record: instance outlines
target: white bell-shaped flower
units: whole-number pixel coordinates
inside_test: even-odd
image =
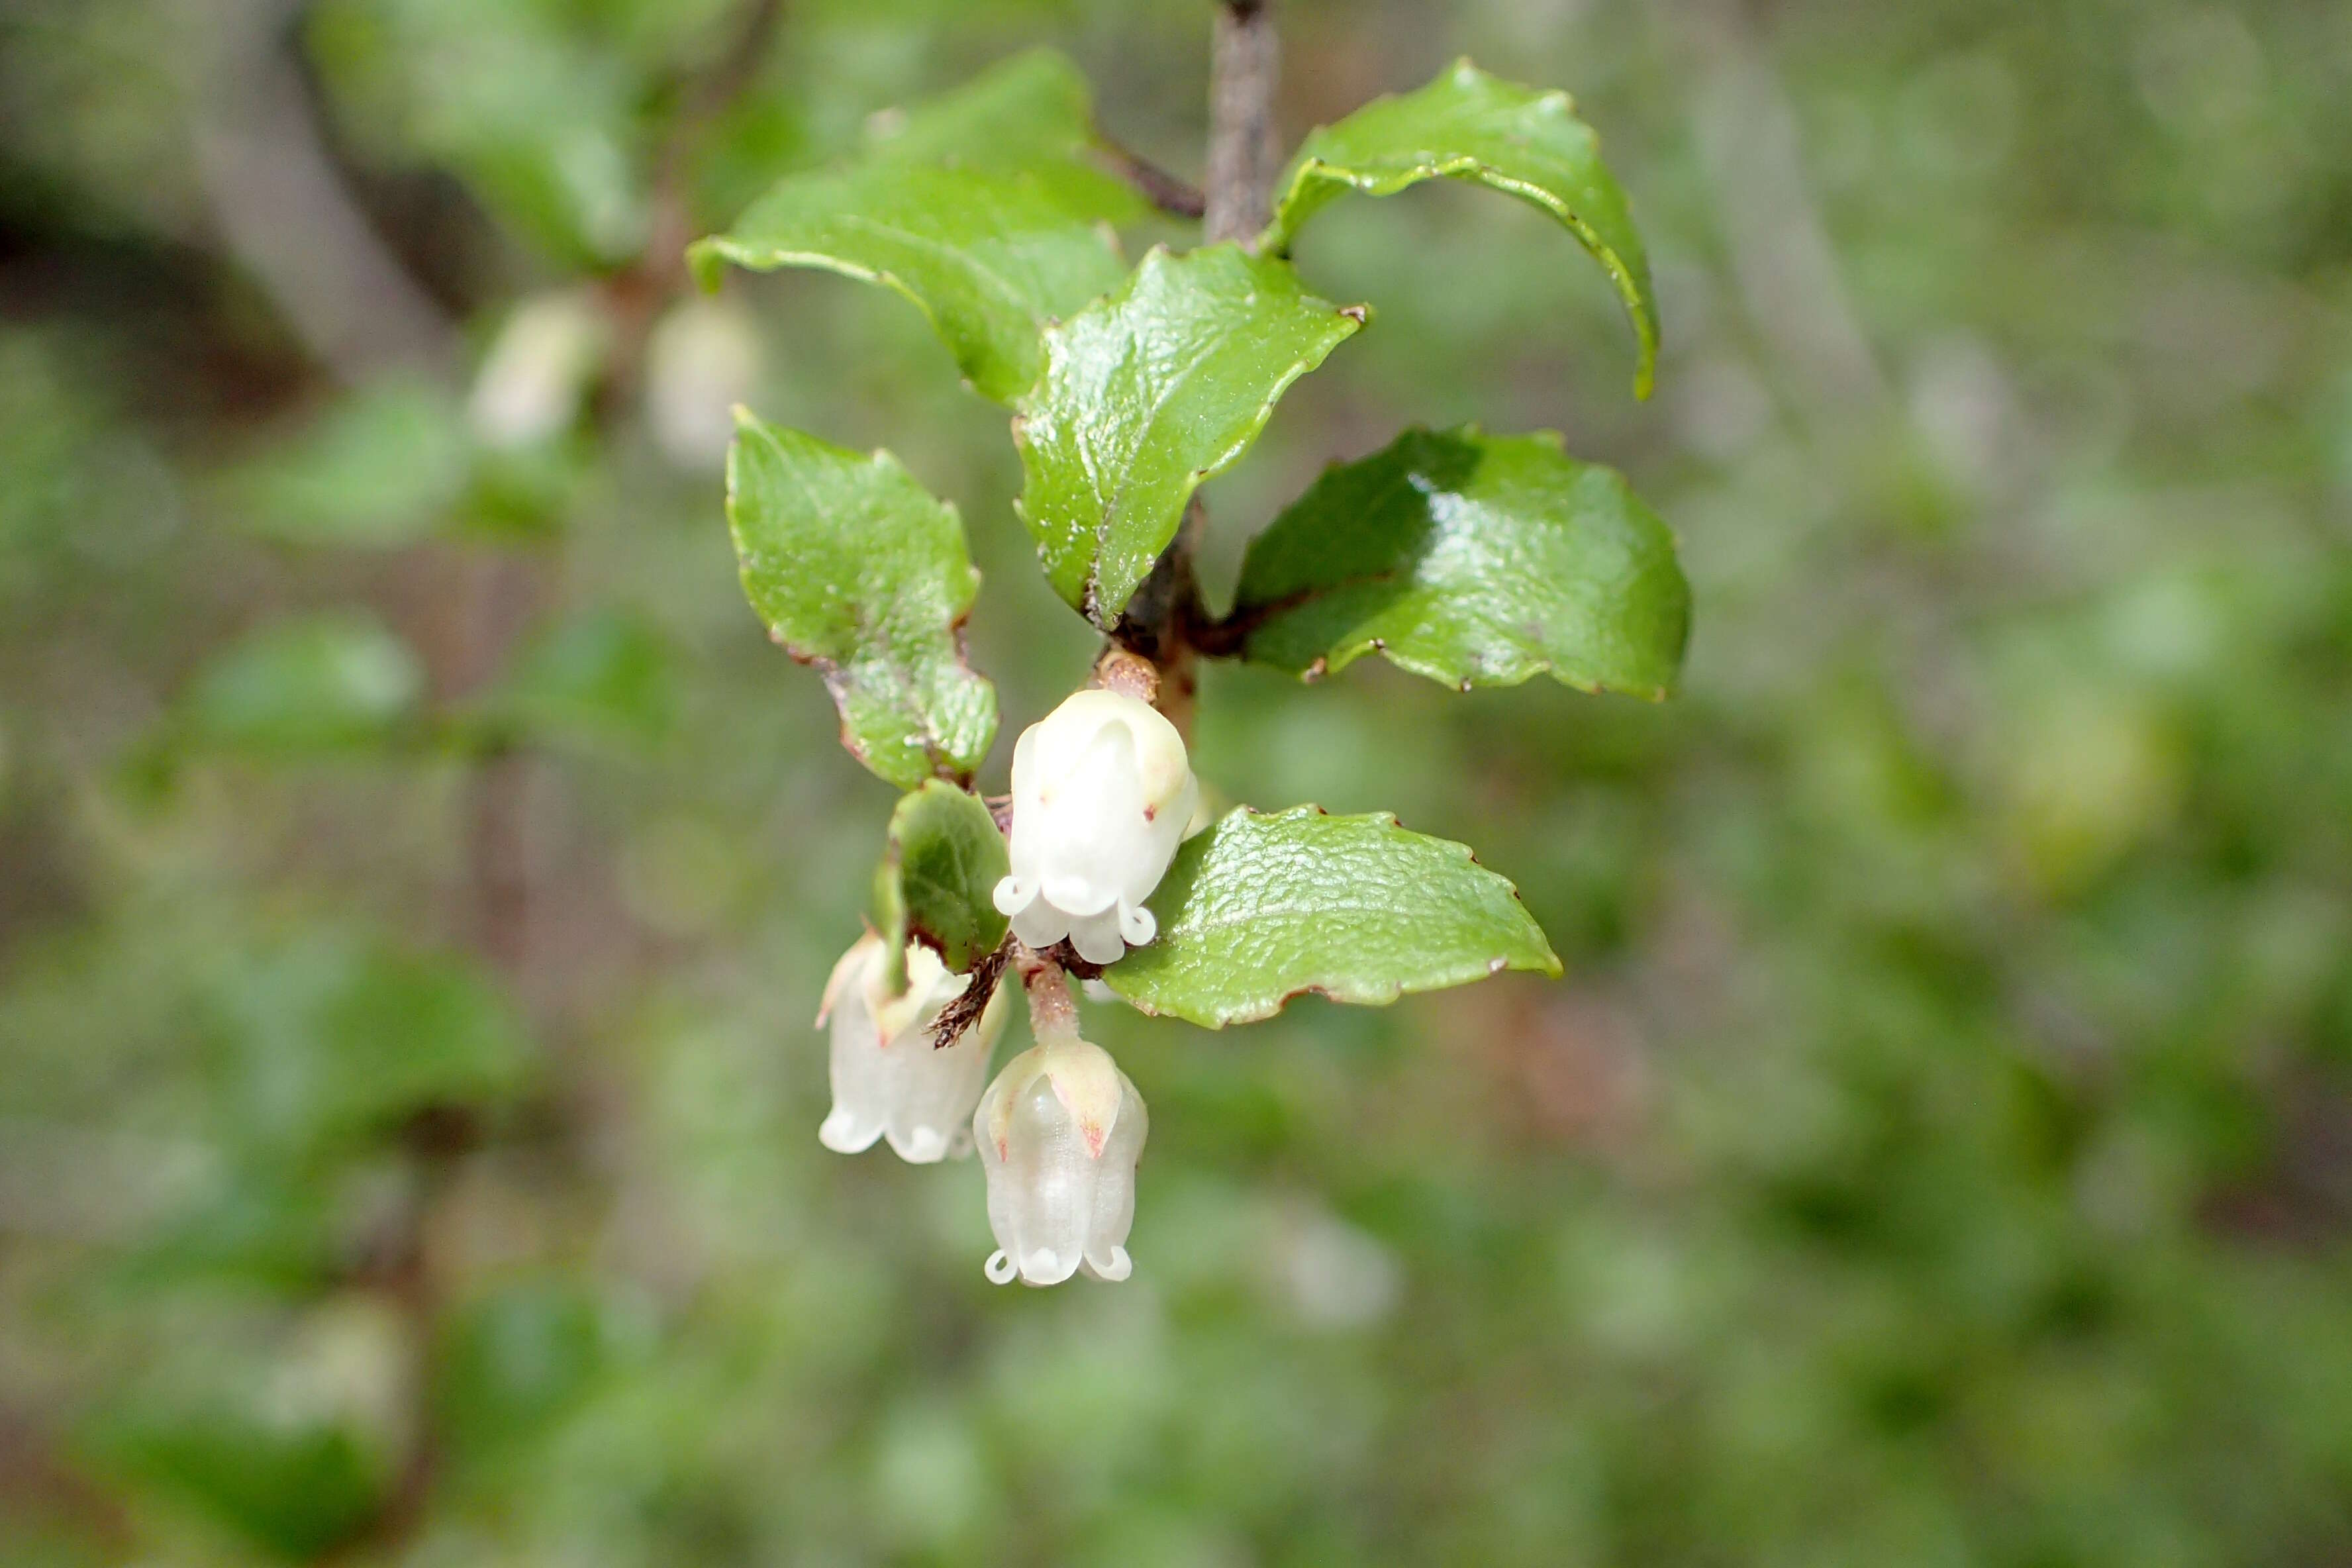
[[[993,1045],[1005,1018],[1002,991],[952,1045],[935,1049],[929,1032],[942,1008],[969,986],[971,977],[950,974],[936,952],[910,942],[906,953],[908,989],[893,997],[884,984],[884,943],[870,931],[843,955],[828,982],[818,1026],[830,1026],[830,1074],[834,1105],[818,1133],[824,1146],[842,1153],[860,1152],[885,1136],[895,1152],[910,1163],[934,1163],[969,1151],[968,1122],[982,1090]]]
[[[991,1086],[974,1115],[973,1131],[986,1180],[989,1222],[1000,1247],[985,1263],[987,1278],[1001,1285],[1017,1278],[1033,1286],[1056,1285],[1081,1269],[1099,1280],[1124,1280],[1133,1267],[1124,1244],[1133,1223],[1135,1171],[1150,1125],[1141,1097],[1106,1051],[1069,1033],[1013,1058]]]
[[[1154,919],[1144,904],[1164,874],[1197,809],[1199,794],[1182,739],[1171,722],[1147,702],[1124,692],[1091,689],[1077,692],[1019,738],[1012,763],[1013,812],[1009,847],[1012,872],[994,889],[994,901],[1024,944],[1041,951],[1067,937],[1085,960],[1106,964],[1122,957],[1128,944],[1147,945],[1157,932]]]

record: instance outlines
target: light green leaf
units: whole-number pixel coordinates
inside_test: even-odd
[[[979,586],[955,508],[933,499],[888,453],[856,454],[740,412],[738,435],[730,455],[728,510],[747,596],[775,640],[822,673],[842,715],[842,743],[875,773],[908,790],[938,774],[967,782],[994,739],[998,715],[993,687],[965,665],[961,629]]]
[[[973,795],[942,781],[931,780],[903,798],[892,816],[876,885],[877,923],[883,941],[887,983],[894,992],[903,988],[905,947],[911,938],[936,951],[951,973],[964,973],[1002,942],[1008,922],[993,905],[993,889],[1010,871],[1005,838],[985,804]]]
[[[490,1105],[511,1099],[527,1087],[537,1065],[533,1046],[510,1002],[474,963],[453,956],[412,954],[379,944],[316,933],[224,972],[218,991],[217,1019],[237,1069],[236,1091],[247,1137],[257,1148],[321,1151],[390,1128],[420,1110],[438,1105]]]
[[[615,613],[595,612],[561,624],[533,637],[518,655],[510,671],[479,705],[479,715],[495,737],[570,738],[589,743],[633,747],[650,745],[667,734],[675,720],[677,699],[667,649],[651,627]]]
[[[1108,631],[1176,530],[1196,486],[1236,461],[1264,427],[1283,392],[1366,321],[1362,306],[1339,307],[1306,292],[1288,266],[1226,243],[1176,257],[1158,247],[1147,256],[1126,288],[1046,334],[1046,374],[1015,421],[1026,479],[1020,512],[1037,541],[1048,577],[1066,600]]]
[[[1089,84],[1080,69],[1064,55],[1049,48],[1033,48],[1001,61],[961,87],[907,110],[887,110],[875,116],[869,127],[869,148],[877,155],[905,160],[987,167],[1035,167],[1059,161],[1083,164],[1097,143]],[[1129,194],[1118,198],[1137,211],[1141,204]]]
[[[1117,251],[1093,219],[1035,174],[887,163],[845,173],[805,175],[784,182],[751,207],[730,233],[698,244],[696,263],[708,278],[713,259],[763,271],[783,267],[814,267],[891,288],[922,310],[977,392],[1008,404],[1034,384],[1041,363],[1039,335],[1045,326],[1117,285],[1122,270]]]
[[[1468,428],[1448,432],[1408,431],[1383,452],[1327,472],[1249,547],[1231,624],[1245,630],[1241,649],[1249,659],[1317,678],[1372,651],[1412,672],[1463,688],[1514,685],[1546,671],[1570,686],[1664,699],[1674,684],[1686,637],[1691,605],[1670,533],[1614,471],[1567,458],[1554,434],[1492,437]]]
[[[923,310],[976,391],[1008,405],[1034,385],[1041,367],[1040,331],[1118,285],[1125,269],[1108,226],[1140,215],[1138,195],[1086,160],[1094,140],[1085,83],[1066,59],[1042,51],[1016,58],[958,92],[903,116],[880,116],[868,157],[845,169],[788,177],[748,210],[730,232],[698,243],[693,262],[707,284],[725,262],[761,271],[787,267],[817,268],[890,288]]]
[[[184,731],[204,743],[261,752],[328,751],[355,747],[383,740],[412,713],[425,688],[424,670],[413,650],[377,620],[353,613],[332,613],[269,626],[226,651],[202,671],[184,701],[180,715]]]
[[[251,531],[293,542],[368,547],[397,547],[427,536],[444,526],[467,483],[473,453],[461,412],[448,394],[425,383],[396,378],[353,392],[279,449],[241,466],[226,476],[225,498]]]
[[[1516,85],[1493,77],[1465,58],[1422,89],[1377,100],[1307,137],[1281,186],[1264,248],[1286,256],[1304,222],[1346,190],[1386,197],[1432,177],[1459,178],[1520,198],[1553,215],[1602,266],[1623,301],[1640,342],[1636,394],[1646,398],[1652,385],[1659,336],[1656,303],[1646,255],[1622,192],[1600,158],[1598,135],[1574,114],[1570,95]]]
[[[1560,963],[1509,882],[1478,866],[1465,846],[1407,832],[1389,814],[1334,817],[1306,805],[1267,816],[1242,807],[1184,846],[1150,903],[1160,925],[1157,939],[1103,972],[1110,987],[1146,1013],[1173,1015],[1212,1028],[1271,1016],[1292,996],[1311,990],[1340,1002],[1385,1005],[1401,994],[1461,984],[1513,968],[1559,975]]]

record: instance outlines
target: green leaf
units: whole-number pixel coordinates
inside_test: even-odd
[[[425,685],[422,665],[408,646],[371,616],[334,613],[268,626],[225,652],[201,672],[184,700],[180,713],[184,731],[204,743],[263,752],[312,752],[356,747],[382,740],[412,712]]]
[[[535,1062],[531,1042],[509,1000],[471,962],[455,957],[410,954],[379,945],[315,934],[224,973],[219,1015],[236,1076],[232,1088],[249,1138],[260,1148],[314,1152],[395,1125],[410,1114],[434,1106],[491,1104],[509,1099],[526,1086]]]
[[[936,951],[951,973],[964,973],[1002,942],[1008,922],[993,905],[993,889],[1010,871],[1005,840],[988,807],[975,795],[934,779],[902,798],[890,821],[876,890],[877,926],[883,940],[887,984],[894,992],[904,988],[904,950],[910,938]]]
[[[788,177],[750,208],[730,232],[698,243],[693,262],[707,284],[724,262],[763,272],[784,267],[817,268],[893,289],[922,310],[977,392],[1009,405],[1035,384],[1042,363],[1040,331],[1117,286],[1125,269],[1108,226],[1140,215],[1140,198],[1085,158],[1095,141],[1084,80],[1065,59],[1043,51],[1017,58],[956,93],[905,116],[883,117],[867,158],[845,169]]]
[[[1212,1028],[1272,1016],[1290,996],[1313,990],[1339,1002],[1386,1005],[1400,994],[1461,984],[1513,968],[1559,975],[1560,963],[1509,882],[1478,866],[1467,847],[1408,832],[1390,814],[1336,817],[1305,805],[1268,816],[1242,807],[1183,846],[1150,902],[1160,928],[1156,940],[1103,972],[1110,987],[1146,1013],[1172,1015]]]
[[[1108,631],[1172,537],[1196,486],[1236,461],[1265,426],[1284,390],[1365,323],[1362,306],[1339,307],[1306,292],[1289,266],[1224,244],[1175,256],[1155,247],[1125,289],[1046,334],[1046,374],[1015,421],[1026,479],[1020,513],[1037,540],[1049,579],[1066,600]]]
[[[435,1410],[462,1463],[475,1465],[507,1455],[561,1421],[643,1351],[646,1327],[620,1304],[572,1281],[552,1278],[529,1278],[504,1285],[457,1310],[440,1342],[433,1389]]]
[[[1659,334],[1656,302],[1645,251],[1622,192],[1600,158],[1598,135],[1574,114],[1570,95],[1516,85],[1493,77],[1464,59],[1421,90],[1376,100],[1338,122],[1310,133],[1283,183],[1263,245],[1273,254],[1286,255],[1304,222],[1347,190],[1384,197],[1433,177],[1459,178],[1520,198],[1549,213],[1602,265],[1626,307],[1639,342],[1636,395],[1647,397],[1653,382]]]
[[[1691,605],[1670,533],[1614,471],[1567,458],[1554,434],[1491,437],[1470,427],[1449,432],[1409,431],[1381,453],[1328,471],[1249,547],[1231,624],[1247,628],[1242,650],[1250,660],[1316,677],[1376,651],[1404,669],[1463,688],[1515,685],[1542,672],[1585,690],[1612,689],[1660,700],[1673,688],[1686,637]]]
[[[89,1441],[104,1463],[210,1519],[278,1559],[307,1563],[357,1535],[382,1507],[391,1480],[385,1463],[349,1427],[326,1422],[291,1421],[264,1408],[258,1395],[137,1407],[100,1419]]]
[[[887,110],[875,116],[869,129],[869,148],[877,155],[906,160],[977,166],[1033,168],[1060,161],[1083,164],[1097,143],[1089,83],[1076,65],[1056,50],[1035,47],[1003,60],[962,86],[908,110]],[[1124,199],[1135,211],[1141,205],[1130,193]]]
[[[278,450],[234,470],[226,480],[226,498],[252,531],[294,542],[385,548],[410,543],[438,531],[465,490],[471,466],[471,444],[460,411],[448,394],[428,384],[395,379],[354,392]]]
[[[520,653],[510,672],[480,704],[480,716],[496,734],[573,739],[591,744],[642,748],[660,740],[675,722],[677,698],[667,649],[652,628],[616,614],[600,611],[562,624],[531,640]]]
[[[728,510],[747,596],[775,640],[822,673],[842,715],[842,743],[875,773],[906,790],[936,774],[967,782],[984,756],[998,727],[994,689],[965,664],[961,629],[979,587],[955,508],[934,499],[887,452],[859,455],[740,412],[738,436],[730,454]]]

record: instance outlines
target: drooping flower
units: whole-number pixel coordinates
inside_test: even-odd
[[[1133,1268],[1125,1243],[1132,1225],[1137,1165],[1150,1125],[1138,1090],[1103,1049],[1070,1033],[1050,1033],[1044,1043],[1014,1058],[990,1087],[974,1114],[972,1128],[986,1181],[989,1220],[1000,1249],[988,1258],[984,1271],[994,1283],[1058,1284],[1080,1270],[1106,1281],[1124,1280]]]
[[[1129,944],[1147,945],[1157,932],[1154,918],[1144,906],[1175,854],[1199,803],[1199,793],[1181,737],[1166,718],[1139,698],[1114,690],[1091,689],[1076,692],[1019,738],[1012,763],[1013,815],[1009,845],[1012,872],[994,889],[994,901],[1024,943],[1041,952],[1067,936],[1081,956],[1097,964],[1116,962]]]
[[[968,1152],[968,1123],[1005,1016],[1003,993],[993,996],[979,1019],[949,1047],[934,1048],[929,1030],[943,1007],[969,985],[971,977],[950,974],[936,952],[911,942],[906,952],[908,989],[893,997],[885,984],[883,942],[870,931],[842,956],[830,978],[817,1024],[830,1026],[830,1074],[834,1105],[818,1133],[825,1147],[843,1153],[860,1152],[885,1136],[894,1151],[909,1163],[930,1163]]]

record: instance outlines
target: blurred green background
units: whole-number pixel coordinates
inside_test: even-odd
[[[1659,709],[1538,684],[1461,697],[1367,663],[1320,687],[1212,668],[1195,762],[1234,798],[1396,811],[1517,879],[1570,972],[1214,1034],[1089,1010],[1152,1107],[1129,1284],[994,1290],[978,1172],[826,1154],[818,990],[852,935],[892,795],[839,752],[822,686],[768,645],[736,587],[716,468],[730,398],[851,446],[887,445],[961,509],[988,581],[971,632],[1014,731],[1078,681],[1094,642],[1034,570],[1007,433],[901,300],[823,276],[742,279],[692,305],[673,258],[777,174],[840,154],[866,119],[1041,41],[1084,64],[1118,140],[1197,175],[1210,15],[1202,0],[13,0],[0,15],[0,1562],[75,1563],[733,1564],[2342,1564],[2352,1560],[2352,6],[2171,0],[1282,0],[1285,141],[1456,56],[1579,95],[1652,240],[1667,329],[1658,398],[1631,402],[1632,345],[1601,276],[1535,212],[1455,188],[1338,207],[1301,246],[1310,284],[1379,310],[1210,494],[1213,597],[1248,535],[1318,470],[1419,421],[1547,428],[1627,472],[1679,531],[1698,607],[1685,695]]]

